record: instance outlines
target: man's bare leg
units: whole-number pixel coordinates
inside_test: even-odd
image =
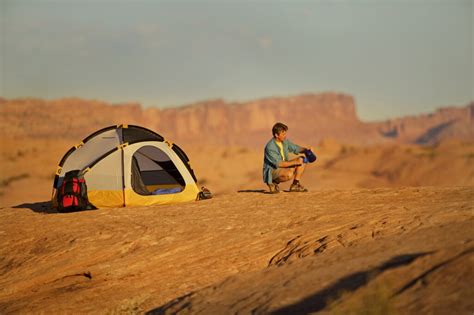
[[[273,184],[269,185],[270,192],[279,192],[278,184],[284,182],[294,179],[292,186],[296,183],[298,183],[298,187],[301,187],[300,191],[308,191],[299,185],[299,181],[305,169],[305,165],[302,157],[298,157],[290,161],[298,161],[301,165],[292,167],[285,168],[281,168],[280,173],[278,178],[274,179]]]
[[[301,165],[296,167],[295,173],[294,180],[291,186],[290,187],[290,191],[295,192],[305,192],[308,190],[302,186],[299,182],[299,181],[303,174],[305,169],[305,165],[303,162],[303,158],[300,157],[299,159],[301,160]]]
[[[279,171],[279,175],[278,177],[274,179],[272,184],[268,184],[270,193],[279,193],[280,191],[279,187],[278,185],[283,182],[290,180],[294,177],[295,172],[295,168],[291,168],[280,168]]]
[[[305,164],[303,164],[297,167],[296,168],[294,179],[299,181],[301,177],[304,172],[305,168]]]

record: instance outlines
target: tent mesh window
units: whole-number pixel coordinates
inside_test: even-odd
[[[141,128],[135,127],[132,127],[128,128],[122,129],[122,132],[123,142],[134,143],[140,141],[164,141],[163,137],[148,130]]]
[[[166,153],[159,149],[153,146],[144,146],[135,152],[132,158],[132,187],[135,192],[141,195],[154,195],[172,193],[176,193],[182,191],[185,185],[185,181],[179,171]]]

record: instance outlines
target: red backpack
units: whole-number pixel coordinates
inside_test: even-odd
[[[88,200],[87,193],[87,188],[85,180],[80,170],[73,170],[66,173],[61,185],[58,190],[57,196],[58,206],[58,212],[66,212],[79,211],[88,209],[92,209]]]

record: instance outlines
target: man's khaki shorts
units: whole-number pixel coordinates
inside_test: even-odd
[[[296,168],[277,168],[272,170],[272,181],[277,182],[279,181],[277,180],[280,176],[282,172],[286,172],[285,173],[289,170],[287,169],[292,169],[294,172]]]

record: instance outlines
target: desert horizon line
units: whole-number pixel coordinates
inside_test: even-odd
[[[356,97],[350,93],[344,92],[326,90],[328,91],[315,92],[305,91],[295,94],[265,96],[243,100],[234,100],[223,97],[211,97],[176,105],[148,105],[141,101],[111,101],[107,99],[82,97],[75,95],[53,98],[45,98],[33,96],[22,96],[10,98],[0,96],[0,101],[26,101],[33,100],[37,101],[54,102],[77,100],[87,102],[99,103],[114,106],[138,106],[142,110],[149,110],[149,109],[161,111],[172,110],[178,110],[191,107],[203,106],[207,103],[214,103],[221,102],[225,106],[236,106],[247,105],[272,99],[289,99],[303,97],[319,97],[328,95],[352,98],[356,116],[361,122],[378,122],[394,120],[412,117],[420,117],[451,108],[462,108],[474,105],[474,98],[464,104],[456,104],[435,106],[432,110],[424,110],[414,114],[407,113],[400,115],[396,115],[385,118],[375,119],[365,119],[361,118],[358,112],[358,105]]]

